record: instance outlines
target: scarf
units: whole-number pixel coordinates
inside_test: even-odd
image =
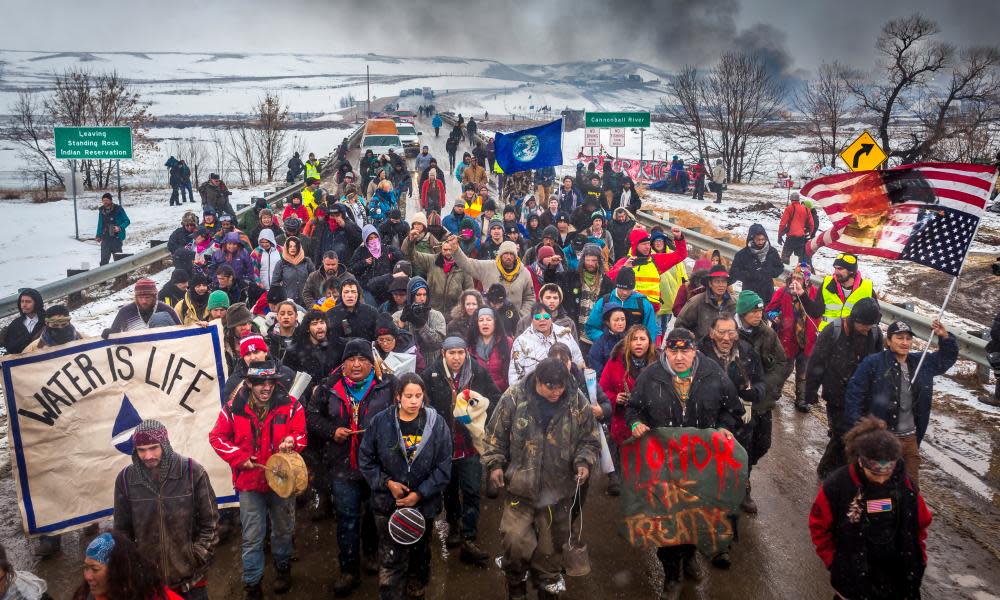
[[[367,378],[359,382],[355,383],[345,376],[344,379],[344,386],[354,405],[360,404],[367,392],[374,379],[374,370],[372,370]]]
[[[305,258],[305,254],[302,250],[300,245],[298,254],[292,255],[288,250],[288,243],[282,249],[281,254],[283,259],[288,263],[293,265],[297,265],[302,262]]]
[[[637,373],[642,370],[647,366],[648,360],[646,357],[636,357],[630,353],[629,354],[628,361],[630,366],[628,370],[633,371]],[[689,369],[687,374],[691,374]]]
[[[508,272],[503,267],[500,256],[496,256],[495,263],[500,275],[501,279],[509,283],[513,281],[518,275],[522,265],[521,260],[518,258],[512,271]]]
[[[378,259],[381,257],[382,250],[381,241],[377,236],[376,238],[366,241],[366,246],[373,258]]]
[[[54,328],[44,327],[41,337],[42,341],[45,347],[50,347],[62,345],[80,338],[72,324],[62,328]]]
[[[496,335],[494,335],[489,342],[485,341],[481,335],[477,337],[475,350],[478,357],[486,361],[488,361],[491,354],[496,343]]]
[[[456,264],[454,260],[445,258],[441,255],[442,262],[441,267],[445,274],[448,274]]]
[[[586,287],[591,288],[595,288],[598,281],[598,273],[593,271],[593,273],[583,270],[581,273],[581,277],[582,281]]]
[[[762,248],[758,249],[751,244],[748,246],[759,262],[763,263],[771,247],[770,242],[766,242]]]

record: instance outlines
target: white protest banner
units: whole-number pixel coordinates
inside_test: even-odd
[[[215,454],[207,438],[219,414],[226,371],[221,328],[217,323],[207,327],[173,327],[113,335],[106,339],[86,339],[32,353],[5,357],[0,364],[9,419],[9,446],[24,529],[31,536],[75,529],[112,514],[115,477],[131,460],[131,432],[144,419],[157,419],[166,426],[172,447],[180,454],[191,458],[206,468],[220,505],[236,502],[229,466]]]

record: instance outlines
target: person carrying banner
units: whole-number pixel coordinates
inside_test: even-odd
[[[860,299],[874,296],[872,280],[862,278],[858,268],[858,260],[856,254],[842,253],[833,262],[834,273],[825,277],[821,287],[821,291],[825,308],[823,315],[823,320],[819,325],[820,332],[835,320],[847,318],[851,313],[851,309]]]
[[[313,400],[309,405],[308,426],[312,436],[323,452],[323,466],[330,481],[337,518],[337,536],[339,574],[333,585],[335,596],[347,596],[361,584],[361,567],[372,574],[378,570],[376,561],[377,537],[374,520],[370,508],[371,489],[359,468],[359,449],[365,433],[375,415],[392,405],[395,380],[392,375],[377,373],[371,343],[368,339],[352,338],[345,345],[342,364],[315,390]]]
[[[294,498],[282,498],[269,488],[262,465],[276,452],[302,452],[307,442],[305,411],[280,382],[281,375],[274,361],[262,361],[249,364],[244,379],[246,383],[224,406],[208,438],[215,451],[232,469],[234,486],[240,495],[240,516],[243,536],[242,551],[244,594],[245,600],[255,600],[263,597],[261,584],[264,566],[264,539],[270,522],[272,555],[277,573],[272,590],[281,595],[292,587],[291,566],[295,503]]]
[[[850,317],[835,322],[817,336],[806,370],[805,402],[807,406],[817,404],[820,386],[826,407],[829,441],[816,469],[820,480],[845,463],[843,436],[849,427],[844,421],[844,400],[848,383],[857,367],[865,357],[883,350],[883,336],[878,324],[882,316],[875,298],[863,298],[851,308]]]
[[[216,497],[207,473],[199,463],[173,452],[165,425],[155,420],[144,420],[132,433],[132,465],[125,467],[116,478],[114,497],[114,529],[136,542],[141,553],[157,565],[169,587],[186,600],[208,599],[206,575],[218,538],[219,513],[216,504]]]
[[[563,566],[562,547],[569,534],[570,513],[578,487],[586,482],[598,460],[600,447],[594,415],[589,402],[561,360],[553,356],[541,361],[535,370],[504,392],[486,427],[483,458],[484,467],[490,474],[490,485],[497,489],[507,489],[500,526],[503,549],[501,565],[505,575],[508,600],[526,600],[527,579],[531,578],[541,600],[554,600],[565,587],[561,574]]]
[[[719,365],[697,349],[695,335],[683,327],[675,327],[667,336],[665,350],[654,363],[640,373],[626,405],[625,419],[633,437],[641,437],[654,427],[693,427],[723,430],[729,436],[741,425],[745,411],[736,387]],[[682,576],[695,580],[701,579],[705,574],[696,556],[694,544],[658,547],[657,555],[664,569],[665,578],[662,598],[672,600],[679,599],[683,587]]]
[[[379,597],[383,600],[398,600],[423,597],[430,578],[431,548],[430,542],[434,533],[433,522],[441,508],[441,496],[447,484],[451,469],[451,436],[445,421],[434,409],[426,405],[423,380],[415,373],[405,373],[396,381],[394,405],[374,416],[360,447],[359,466],[372,492],[372,506],[375,513],[380,545]],[[423,518],[424,528],[420,532],[411,529],[413,523],[401,508],[415,508]],[[400,529],[408,536],[401,544],[394,533]]]
[[[837,598],[920,598],[920,587],[927,563],[926,538],[932,516],[915,484],[907,475],[898,438],[888,431],[884,422],[874,417],[865,417],[845,435],[850,463],[836,470],[822,483],[809,515],[809,529],[817,553],[830,573],[830,582]]]
[[[151,279],[143,278],[136,282],[134,289],[134,302],[120,308],[111,326],[101,335],[106,339],[108,334],[147,329],[150,320],[155,312],[163,312],[168,314],[175,325],[180,325],[181,321],[171,307],[165,303],[157,300],[157,286]]]
[[[24,288],[18,292],[18,316],[6,326],[0,334],[0,344],[5,350],[5,354],[18,354],[23,352],[27,346],[39,338],[44,328],[45,309],[41,294],[37,290],[30,288]]]
[[[932,329],[939,341],[939,350],[923,355],[923,363],[917,372],[918,363],[922,361],[922,352],[910,352],[914,335],[909,325],[902,321],[893,322],[888,328],[886,335],[886,350],[878,354],[868,356],[861,362],[848,383],[845,399],[845,425],[851,427],[865,415],[873,415],[885,421],[888,430],[896,436],[901,446],[907,476],[915,486],[919,486],[919,446],[928,428],[932,403],[934,377],[942,375],[953,366],[958,357],[958,344],[939,320],[933,320]]]

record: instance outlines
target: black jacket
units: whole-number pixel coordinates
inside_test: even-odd
[[[625,412],[626,422],[630,427],[639,421],[651,428],[670,427],[725,428],[735,433],[744,411],[737,390],[718,364],[699,352],[693,366],[694,374],[686,406],[682,405],[673,383],[673,374],[663,354],[640,374],[632,391]]]
[[[441,509],[442,495],[449,482],[451,474],[452,438],[445,421],[431,408],[422,409],[420,418],[423,425],[422,436],[411,463],[406,457],[398,417],[398,408],[393,405],[374,416],[363,438],[360,449],[359,466],[372,492],[371,503],[373,509],[377,514],[389,516],[396,510],[395,501],[386,484],[390,480],[400,483],[416,492],[420,497],[417,507],[430,525]]]
[[[725,370],[728,377],[735,387],[740,398],[744,402],[748,402],[756,406],[763,403],[766,397],[766,385],[763,378],[763,370],[759,356],[749,343],[742,339],[739,339],[734,349],[739,352],[739,359],[731,362]],[[713,361],[722,368],[722,361],[714,350],[712,340],[707,336],[698,343],[701,354]]]
[[[444,419],[449,429],[454,430],[456,426],[454,416],[454,395],[444,365],[444,356],[439,356],[420,374],[427,388],[428,402]],[[489,415],[499,400],[501,393],[486,370],[476,361],[467,356],[466,367],[472,369],[472,375],[467,385],[468,388],[488,398],[490,402]]]
[[[384,244],[398,248],[402,246],[403,241],[407,239],[410,229],[409,225],[404,220],[394,224],[391,220],[387,220],[378,227],[379,236]]]
[[[334,441],[334,433],[338,427],[351,428],[351,401],[344,386],[344,378],[339,367],[315,390],[313,399],[307,408],[307,429],[311,447],[320,448],[323,466],[332,477],[361,480],[362,476],[359,466],[359,449],[365,434],[351,435],[343,444]],[[391,375],[383,375],[382,379],[375,378],[369,391],[359,404],[357,430],[367,430],[374,416],[392,405],[395,380]]]
[[[181,248],[185,247],[193,238],[193,232],[189,232],[182,226],[174,230],[168,239],[167,245],[168,251],[172,254]]]
[[[324,222],[319,223],[314,227],[311,239],[312,260],[315,265],[322,265],[322,255],[331,250],[336,251],[341,266],[349,264],[355,252],[362,242],[361,230],[352,219],[346,218],[344,227],[338,227],[336,231],[331,231],[328,223]],[[347,207],[342,207],[342,211],[347,211]]]
[[[381,275],[389,275],[397,262],[406,258],[399,248],[383,242],[381,256],[377,259],[373,258],[367,246],[361,245],[355,250],[348,265],[348,269],[357,279],[361,287],[367,290],[370,280]],[[370,265],[366,261],[369,257],[373,259]]]
[[[0,336],[0,343],[8,354],[20,354],[32,342],[40,337],[44,328],[45,314],[43,300],[39,292],[30,288],[21,291],[18,296],[18,310],[20,314],[5,328]],[[24,296],[29,296],[34,300],[38,319],[34,327],[29,331],[25,324],[25,315],[20,312],[20,299]]]
[[[303,372],[311,376],[313,384],[317,384],[327,377],[340,363],[335,356],[334,344],[325,339],[321,344],[315,345],[310,342],[297,342],[294,337],[284,353],[284,365],[296,372]],[[301,402],[306,405],[309,399],[304,397]]]
[[[558,284],[563,293],[562,306],[574,323],[580,323],[580,293],[582,285],[580,272],[579,270],[556,272],[550,272],[548,269],[545,273],[545,283],[553,282]],[[603,298],[612,292],[615,287],[614,281],[602,272],[597,298]],[[585,315],[583,321],[590,315]]]
[[[362,302],[360,298],[352,311],[340,303],[328,312],[328,340],[331,340],[331,359],[334,365],[340,365],[342,353],[348,339],[354,337],[372,341],[376,339],[376,321],[378,314],[377,309]]]
[[[821,386],[823,390],[822,395],[828,406],[838,411],[843,409],[847,385],[857,367],[866,356],[883,351],[884,346],[883,335],[879,327],[873,327],[867,336],[863,337],[854,332],[849,318],[840,324],[834,323],[824,328],[817,337],[807,368],[805,400],[814,404]],[[842,432],[847,432],[843,425],[830,423],[830,428]]]
[[[774,293],[773,279],[780,276],[783,272],[784,266],[778,252],[773,246],[769,248],[763,261],[759,261],[749,245],[754,236],[758,234],[767,235],[762,225],[754,223],[750,228],[747,237],[747,246],[737,252],[734,258],[730,269],[729,282],[742,281],[744,290],[751,290],[757,293],[765,304],[769,302]]]

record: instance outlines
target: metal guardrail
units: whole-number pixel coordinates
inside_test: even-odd
[[[880,302],[883,323],[888,324],[899,319],[909,324],[918,338],[928,340],[931,334],[931,319],[887,302]],[[949,334],[955,337],[959,345],[959,353],[961,358],[972,361],[984,367],[989,367],[985,349],[987,342],[964,331],[949,330]],[[741,248],[724,241],[681,227],[685,237],[690,245],[703,249],[717,250],[730,261]],[[668,228],[677,225],[640,211],[636,216],[637,220],[644,221],[646,225],[659,225]],[[814,275],[810,278],[814,285],[822,285],[822,279]],[[786,266],[785,273],[790,275],[791,269]]]
[[[165,244],[138,252],[126,258],[36,288],[48,304],[57,299],[81,292],[89,288],[127,275],[137,269],[145,267],[169,258],[170,254]],[[0,319],[18,314],[18,293],[0,299]],[[293,193],[302,189],[304,182],[297,181],[265,197],[269,204],[283,200]],[[363,124],[348,137],[349,146],[357,143],[363,131]],[[332,161],[332,154],[321,160],[321,170]],[[253,209],[251,205],[237,212],[237,218]]]

